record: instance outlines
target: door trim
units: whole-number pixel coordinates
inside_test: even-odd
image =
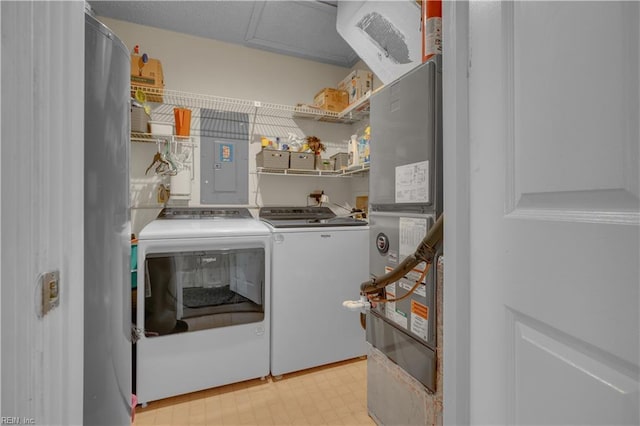
[[[443,168],[445,225],[444,234],[445,284],[443,290],[443,343],[444,362],[443,369],[443,424],[448,425],[462,425],[470,423],[470,247],[470,160],[468,114],[468,70],[470,66],[470,58],[468,50],[469,18],[469,7],[467,2],[443,2],[443,45],[448,47],[443,56]]]

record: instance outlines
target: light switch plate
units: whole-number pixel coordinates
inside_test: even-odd
[[[51,310],[59,305],[60,284],[59,275],[59,271],[53,271],[42,274],[40,278],[40,284],[42,291],[42,299],[40,316],[43,317]]]

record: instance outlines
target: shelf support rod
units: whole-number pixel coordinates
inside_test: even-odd
[[[254,101],[254,112],[251,127],[251,132],[250,136],[249,141],[250,142],[254,140],[256,122],[259,108],[261,107],[261,102],[259,101]]]

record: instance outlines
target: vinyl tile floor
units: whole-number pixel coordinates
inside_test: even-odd
[[[329,425],[368,426],[376,424],[367,414],[366,379],[366,358],[351,360],[289,374],[277,379],[269,376],[266,380],[257,379],[201,391],[149,403],[147,407],[137,407],[134,426],[152,425],[172,425],[176,426],[197,425],[223,426],[250,425]]]

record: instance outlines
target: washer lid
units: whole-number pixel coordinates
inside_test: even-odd
[[[334,217],[336,218],[324,219],[311,219],[289,220],[278,220],[270,219],[272,220],[262,219],[262,220],[275,228],[299,228],[338,227],[367,226],[368,222],[362,220],[349,217]]]
[[[259,214],[260,219],[276,228],[338,227],[351,226],[365,226],[369,224],[365,221],[353,218],[349,216],[337,216],[329,207],[308,206],[304,207],[264,207],[260,209]]]
[[[139,240],[163,239],[194,238],[221,237],[268,236],[270,232],[269,228],[264,224],[255,218],[245,219],[237,219],[213,218],[204,220],[199,219],[166,220],[160,219],[156,219],[144,227],[139,234]]]

